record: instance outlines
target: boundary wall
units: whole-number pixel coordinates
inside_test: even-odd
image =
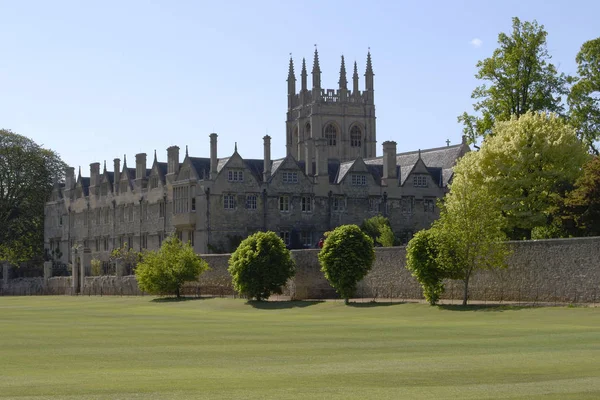
[[[512,252],[508,259],[508,268],[499,270],[477,271],[469,283],[470,300],[533,302],[595,303],[600,301],[600,237],[508,242]],[[121,276],[79,277],[81,284],[74,285],[72,277],[55,277],[8,279],[9,274],[5,265],[0,290],[0,295],[36,295],[40,294],[59,295],[81,294],[86,295],[144,295],[137,286],[135,276]],[[356,298],[423,299],[421,287],[406,268],[406,247],[389,248],[376,248],[376,260],[370,273],[359,283]],[[286,284],[283,294],[294,299],[322,299],[338,297],[321,272],[317,257],[319,249],[291,251],[297,265],[296,276]],[[187,295],[205,295],[230,296],[235,294],[227,270],[229,254],[202,255],[212,269],[201,276],[198,282],[188,283],[182,292]],[[462,299],[463,281],[448,281],[443,299]]]

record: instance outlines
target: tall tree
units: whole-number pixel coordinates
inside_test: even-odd
[[[6,260],[14,264],[34,259],[41,259],[43,255],[44,206],[52,190],[54,183],[62,179],[66,165],[54,151],[43,148],[30,139],[7,130],[1,129],[0,134],[0,260]]]
[[[590,152],[599,155],[598,145],[594,142],[600,141],[600,37],[584,43],[576,57],[578,68],[578,76],[577,81],[572,87],[567,100],[570,108],[569,113],[570,121],[577,130],[579,138],[587,145]]]
[[[581,172],[581,167],[589,158],[585,147],[577,137],[574,129],[562,118],[554,114],[536,113],[530,112],[517,119],[514,115],[510,121],[496,123],[492,134],[484,141],[480,151],[475,153],[476,166],[469,176],[473,190],[478,190],[485,187],[494,198],[498,199],[500,208],[507,221],[507,234],[513,239],[529,239],[533,228],[546,225],[551,217],[552,211],[557,205],[567,188],[574,183]]]
[[[479,160],[481,152],[472,152],[465,155],[457,164],[454,170],[454,177],[449,192],[441,206],[440,218],[434,225],[433,229],[439,231],[437,242],[439,242],[438,261],[441,271],[445,272],[447,278],[464,280],[463,306],[467,304],[469,283],[472,276],[477,270],[505,267],[505,259],[508,253],[505,243],[506,236],[503,230],[506,221],[502,215],[497,196],[484,185],[472,187],[473,178],[479,174]]]
[[[474,104],[474,110],[480,114],[476,116],[465,113],[458,117],[458,121],[464,123],[464,132],[470,143],[475,144],[478,137],[484,137],[492,133],[492,129],[496,121],[507,121],[513,116],[519,117],[529,111],[538,111],[563,113],[562,96],[568,93],[566,86],[571,78],[557,71],[556,67],[548,61],[552,59],[547,50],[546,38],[548,33],[536,22],[522,22],[516,16],[512,20],[512,34],[499,33],[498,46],[491,57],[478,62],[476,78],[488,82],[476,88],[470,96],[478,101]]]

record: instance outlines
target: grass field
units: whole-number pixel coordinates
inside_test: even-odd
[[[367,303],[344,306],[342,302],[272,302],[255,305],[232,299],[207,299],[172,302],[153,301],[148,297],[0,297],[0,399],[343,399],[600,399],[600,308],[588,308],[432,307],[422,304],[383,304]]]

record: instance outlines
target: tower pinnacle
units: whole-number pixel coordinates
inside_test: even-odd
[[[321,84],[321,72],[319,64],[319,62],[318,53],[317,48],[315,43],[315,48],[313,66],[312,72],[313,82],[313,91],[315,91],[312,96],[318,95],[320,94]]]
[[[301,80],[301,88],[303,91],[307,90],[307,74],[305,58],[303,58],[302,61]]]
[[[347,89],[347,83],[346,72],[344,56],[342,54],[341,59],[340,73],[339,84],[339,88],[342,89]]]
[[[353,83],[353,95],[358,95],[359,93],[359,77],[358,75],[357,64],[355,60],[354,64]]]

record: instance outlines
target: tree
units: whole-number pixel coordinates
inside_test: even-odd
[[[564,201],[563,214],[561,218],[564,229],[570,234],[574,236],[600,236],[600,157],[596,156],[583,166],[583,174],[575,181],[574,190],[567,193]]]
[[[112,250],[109,258],[112,263],[115,264],[119,261],[123,263],[123,266],[127,268],[128,273],[135,269],[137,265],[142,259],[142,253],[138,252],[131,248],[127,242],[126,242],[120,247]]]
[[[137,266],[135,273],[139,288],[143,291],[153,294],[160,295],[175,295],[178,299],[181,294],[181,288],[185,282],[192,281],[197,281],[200,275],[209,268],[206,262],[197,255],[189,243],[182,243],[176,236],[171,236],[164,240],[160,249],[156,251],[149,251],[144,254],[143,259]]]
[[[418,281],[422,287],[424,296],[430,305],[435,305],[444,291],[444,280],[447,276],[447,272],[441,266],[439,256],[439,252],[441,245],[439,238],[439,229],[432,229],[418,231],[409,242],[406,250],[407,254],[406,258],[407,260],[406,267]]]
[[[258,232],[244,239],[229,259],[229,266],[228,270],[232,277],[234,288],[238,293],[260,301],[268,298],[273,294],[282,294],[281,288],[295,274],[295,263],[281,238],[273,232]]]
[[[455,165],[453,181],[443,203],[440,204],[440,219],[434,223],[433,230],[437,231],[435,237],[438,248],[437,261],[439,270],[445,271],[445,277],[452,279],[461,279],[464,283],[463,305],[467,305],[469,282],[473,273],[478,270],[503,267],[508,253],[505,244],[506,237],[503,228],[505,221],[496,195],[485,186],[472,186],[473,176],[479,176],[480,156],[488,144],[487,140],[480,152],[468,153]]]
[[[350,297],[354,294],[358,282],[363,279],[371,268],[375,258],[373,244],[373,240],[368,236],[356,225],[342,225],[333,230],[326,238],[324,245],[318,256],[321,266],[321,270],[331,285],[345,301],[347,305]]]
[[[389,219],[381,215],[377,215],[367,219],[365,219],[361,225],[361,230],[371,238],[376,243],[383,247],[390,247],[394,245],[395,237],[390,225]]]
[[[7,130],[0,129],[0,260],[6,260],[16,265],[28,260],[37,259],[41,260],[44,255],[44,208],[55,183],[62,180],[66,165],[54,151],[43,148],[30,139]]]
[[[499,48],[496,49],[491,57],[478,62],[476,78],[490,83],[477,86],[470,97],[477,100],[473,109],[481,115],[475,116],[464,113],[457,119],[464,124],[464,133],[470,143],[475,144],[478,137],[484,137],[492,133],[492,129],[496,121],[507,121],[513,116],[519,117],[530,111],[538,111],[563,113],[562,96],[568,93],[566,85],[572,79],[564,74],[559,74],[555,66],[548,62],[551,58],[547,50],[546,38],[548,33],[536,22],[522,22],[516,16],[512,20],[512,34],[499,33],[498,38]]]
[[[574,129],[561,118],[556,115],[530,112],[517,119],[514,115],[510,121],[497,122],[493,130],[494,134],[483,142],[481,150],[470,155],[472,170],[467,177],[473,190],[480,191],[487,189],[492,197],[499,200],[500,209],[507,220],[507,234],[513,239],[530,239],[532,228],[539,226],[544,226],[549,222],[552,211],[568,187],[573,184],[581,171],[581,167],[589,157],[584,146],[577,137]]]
[[[572,87],[568,97],[570,123],[577,129],[578,137],[588,146],[589,152],[599,155],[598,146],[594,143],[600,140],[600,38],[595,39],[585,42],[576,57],[576,61],[578,65],[578,78],[576,83]]]

